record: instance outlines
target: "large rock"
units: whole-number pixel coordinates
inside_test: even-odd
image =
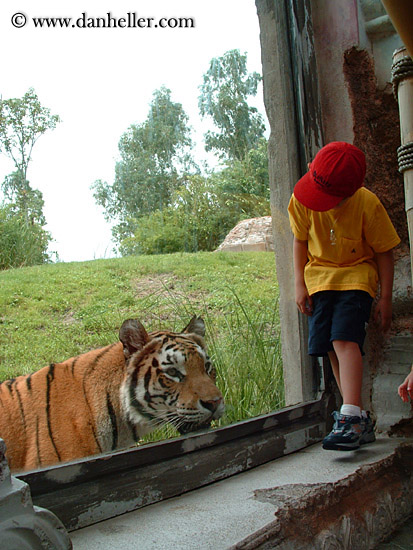
[[[254,218],[241,221],[230,232],[226,237],[222,244],[218,247],[217,251],[230,251],[234,252],[247,251],[274,251],[271,216],[264,217]]]

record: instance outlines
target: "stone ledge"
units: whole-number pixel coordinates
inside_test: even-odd
[[[276,548],[280,550],[306,550],[321,549],[366,550],[375,547],[410,517],[413,511],[413,478],[412,474],[413,454],[413,444],[406,443],[399,446],[392,455],[378,462],[360,467],[355,473],[335,483],[295,484],[255,491],[255,496],[258,500],[270,502],[276,506],[275,521],[258,532],[232,547],[232,550],[248,550]]]
[[[359,478],[361,472],[370,473],[374,481],[374,468],[381,464],[376,476],[386,478],[387,474],[382,475],[388,460],[392,461],[397,450],[406,440],[381,436],[375,443],[363,446],[359,451],[346,453],[323,451],[320,444],[313,445],[302,450],[222,481],[113,519],[71,533],[74,550],[117,550],[123,548],[130,550],[169,550],[174,547],[183,550],[221,550],[233,548],[243,548],[243,544],[250,544],[249,548],[273,548],[299,548],[299,546],[278,546],[269,539],[267,546],[261,546],[263,533],[269,534],[277,522],[276,514],[282,503],[271,500],[266,492],[281,489],[287,497],[295,487],[302,493],[296,493],[294,498],[298,501],[311,485],[314,489],[326,486],[325,491],[333,494],[335,485],[344,496],[346,482],[354,490],[363,487],[365,477]],[[347,536],[352,532],[351,516],[343,516],[343,522],[338,527],[340,535]],[[343,549],[343,541],[335,545],[328,545],[328,532],[318,533],[324,540],[324,548]],[[411,465],[405,470],[404,458],[399,463],[404,470],[400,472],[401,478],[411,476]],[[395,462],[391,468],[391,479],[396,479],[397,470]],[[317,509],[306,508],[309,515],[316,514]],[[351,511],[351,498],[345,502]],[[353,546],[352,550],[364,550],[363,547]],[[335,507],[339,510],[339,497]],[[275,541],[276,534],[275,530],[272,534]],[[303,505],[310,503],[304,499]],[[322,506],[322,497],[318,503]],[[392,531],[398,526],[392,525]]]

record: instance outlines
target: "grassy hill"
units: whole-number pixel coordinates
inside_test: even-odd
[[[208,253],[141,256],[76,263],[62,263],[10,270],[0,272],[0,381],[35,371],[44,366],[117,341],[119,327],[126,318],[138,318],[149,331],[164,328],[181,331],[194,313],[204,318],[207,330],[206,338],[209,353],[218,371],[218,385],[226,398],[227,414],[220,424],[226,424],[283,407],[283,387],[279,337],[278,292],[273,253],[245,253]]]

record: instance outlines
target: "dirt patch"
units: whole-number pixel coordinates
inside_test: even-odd
[[[75,323],[79,321],[75,318],[74,313],[73,311],[67,311],[64,315],[62,321],[63,325],[68,326],[75,324]]]
[[[145,296],[149,296],[155,294],[161,293],[166,294],[170,291],[175,291],[177,284],[179,287],[180,283],[178,277],[173,274],[163,274],[161,275],[152,275],[147,277],[141,278],[132,282],[133,287],[135,288],[136,292],[140,297]]]
[[[207,296],[208,293],[200,290],[196,291],[192,289],[190,280],[187,281],[180,278],[173,274],[164,274],[156,275],[157,274],[142,278],[132,282],[137,295],[141,298],[145,296],[152,296],[156,295],[166,297],[180,297],[186,300],[198,302],[203,297]]]
[[[144,311],[142,311],[142,320],[153,326],[172,319],[186,319],[189,321],[192,315],[201,315],[207,306],[206,305],[209,294],[204,291],[191,288],[191,281],[182,279],[171,273],[166,273],[162,274],[153,274],[132,281],[132,285],[135,291],[136,296],[144,306]]]

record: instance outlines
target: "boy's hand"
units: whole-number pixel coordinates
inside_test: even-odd
[[[313,302],[311,297],[308,292],[305,282],[304,273],[305,266],[308,260],[308,242],[306,241],[300,240],[294,237],[293,253],[294,261],[295,294],[295,298],[297,306],[300,312],[307,315],[312,315],[313,307]]]
[[[301,313],[311,316],[313,311],[313,302],[312,298],[309,294],[305,284],[296,284],[295,296],[296,302],[298,308]]]
[[[409,395],[412,400],[413,400],[413,367],[411,373],[407,376],[404,382],[400,385],[398,389],[398,393],[401,398],[404,402],[408,402],[409,400]]]
[[[392,318],[392,302],[391,298],[385,298],[381,297],[378,301],[375,308],[374,315],[374,322],[380,322],[381,329],[385,333],[390,329]]]

